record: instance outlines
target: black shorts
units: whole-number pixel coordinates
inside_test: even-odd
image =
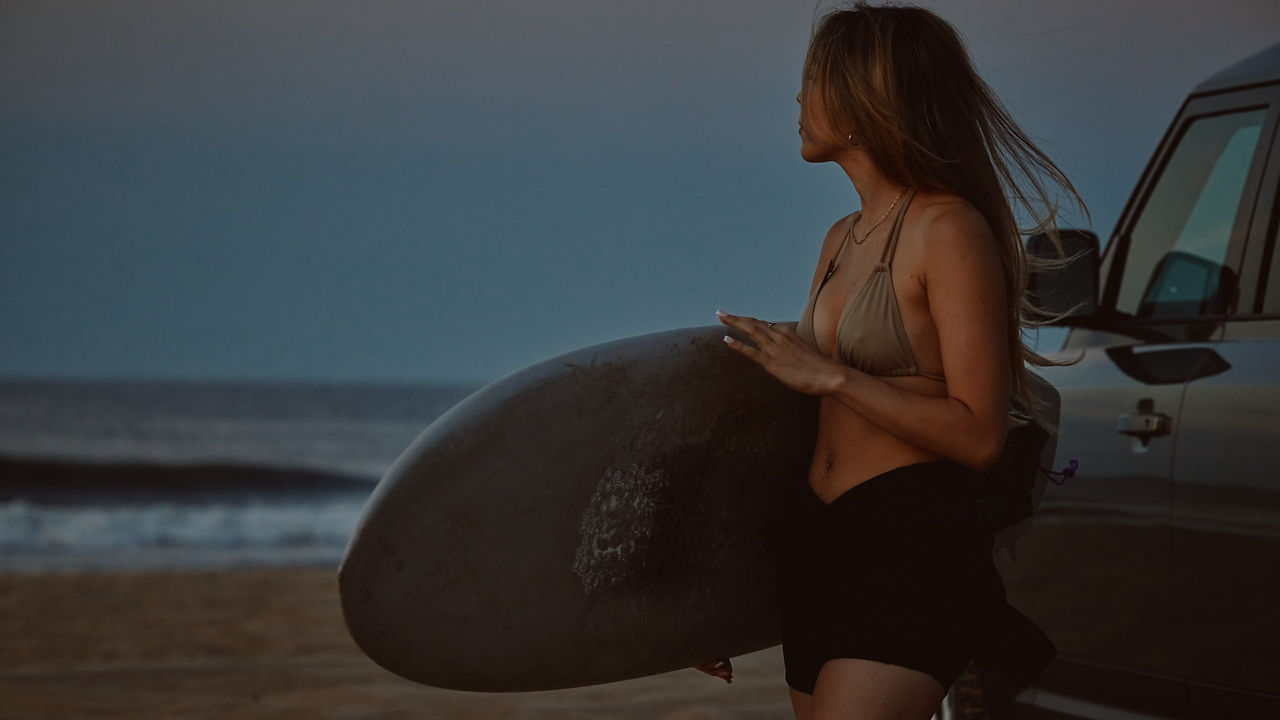
[[[783,553],[782,632],[787,685],[811,695],[820,669],[828,659],[863,658],[916,669],[932,675],[946,690],[974,656],[993,622],[1015,611],[1005,603],[1005,589],[993,562],[991,533],[980,530],[972,501],[974,472],[953,462],[938,461],[909,465],[872,477],[825,505],[805,484],[791,495]]]

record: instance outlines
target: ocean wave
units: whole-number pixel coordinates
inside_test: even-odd
[[[179,464],[127,462],[94,462],[0,457],[0,570],[229,566],[337,562],[374,485],[373,479],[310,470],[225,463]]]
[[[44,504],[96,505],[148,501],[177,500],[187,502],[268,498],[329,492],[370,493],[377,478],[309,469],[227,462],[169,463],[131,461],[102,461],[0,456],[0,502],[23,500]]]
[[[70,567],[136,567],[164,565],[179,567],[329,561],[336,562],[346,545],[366,498],[365,493],[321,494],[302,501],[266,501],[197,503],[155,502],[107,505],[48,505],[21,500],[0,503],[0,570],[25,570]]]
[[[99,568],[177,568],[258,564],[336,564],[362,508],[376,481],[425,426],[475,388],[447,385],[311,385],[263,383],[0,380],[0,571]]]

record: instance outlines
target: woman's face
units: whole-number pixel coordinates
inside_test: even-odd
[[[846,151],[839,138],[830,127],[819,87],[811,87],[796,94],[796,100],[801,106],[801,111],[798,119],[802,158],[808,162],[815,163],[833,161],[839,153]]]

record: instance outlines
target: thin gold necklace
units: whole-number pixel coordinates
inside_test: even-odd
[[[853,236],[855,245],[862,245],[869,237],[885,220],[893,210],[897,203],[910,187],[903,189],[890,205],[886,211],[859,241],[853,231],[854,223],[850,225],[840,247],[830,261],[823,279],[824,284],[830,278],[837,268],[840,255],[849,238]],[[860,214],[858,220],[862,219]]]
[[[853,236],[855,245],[862,245],[869,237],[887,218],[896,206],[897,202],[904,196],[907,189],[905,187],[893,201],[885,212],[859,241],[853,233],[853,229],[854,225],[850,225],[849,231],[849,235]],[[861,213],[858,218],[861,219]]]

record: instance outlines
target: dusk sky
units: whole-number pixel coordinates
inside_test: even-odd
[[[798,156],[795,92],[815,4],[810,0],[337,2],[1,1],[0,18],[0,377],[45,377],[482,382],[576,347],[645,332],[714,322],[714,309],[791,320],[802,308],[824,229],[858,205],[852,187],[835,166],[808,166]],[[981,71],[1021,124],[1076,182],[1104,241],[1147,160],[1189,89],[1224,66],[1280,40],[1280,4],[1273,0],[1196,2],[958,0],[927,3],[959,27]]]

